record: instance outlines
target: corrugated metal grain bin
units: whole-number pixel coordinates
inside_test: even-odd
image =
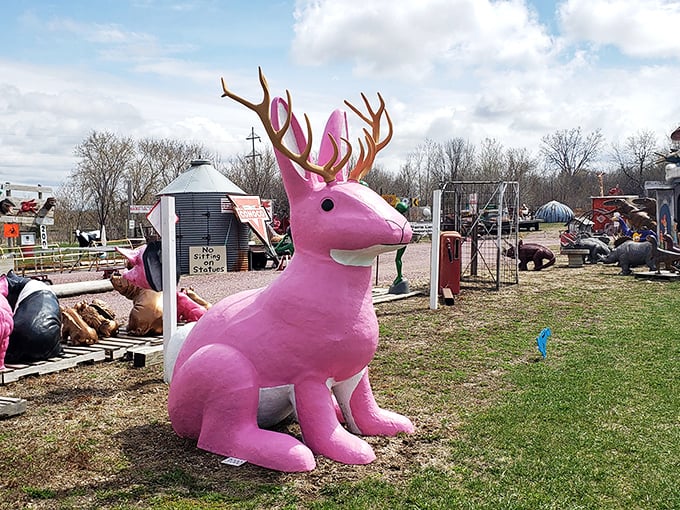
[[[229,205],[227,195],[245,195],[246,193],[218,171],[206,160],[194,160],[188,169],[157,194],[175,196],[175,213],[180,218],[176,226],[176,240],[178,263],[181,274],[193,274],[197,272],[220,272],[221,267],[216,268],[207,266],[203,269],[192,263],[190,252],[194,253],[198,250],[208,251],[210,247],[226,247],[226,271],[240,271],[248,269],[248,256],[250,233],[250,227],[239,222]]]

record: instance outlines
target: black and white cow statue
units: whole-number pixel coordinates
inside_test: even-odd
[[[8,293],[7,300],[14,313],[14,327],[10,337],[5,359],[7,364],[27,363],[45,360],[62,354],[63,350],[61,342],[61,318],[58,299],[55,293],[44,282],[16,275],[12,270],[7,273]]]

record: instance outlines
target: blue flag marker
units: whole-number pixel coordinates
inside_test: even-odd
[[[543,358],[546,358],[547,354],[547,341],[551,334],[551,328],[544,328],[541,332],[537,338],[537,347]]]

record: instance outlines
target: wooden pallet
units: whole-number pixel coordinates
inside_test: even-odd
[[[42,375],[72,368],[82,364],[108,360],[133,359],[133,351],[137,348],[159,346],[162,351],[163,337],[135,337],[128,335],[124,330],[116,337],[109,337],[101,339],[96,343],[88,346],[64,346],[64,352],[62,356],[51,358],[47,360],[25,364],[7,364],[5,370],[0,372],[0,385],[5,385],[30,375]]]
[[[89,347],[97,348],[103,350],[106,354],[106,360],[112,360],[130,358],[129,354],[131,349],[144,346],[162,345],[163,341],[162,337],[139,337],[127,335],[125,332],[121,332],[115,337],[108,337],[100,339],[97,343],[91,344]]]
[[[163,363],[163,345],[162,343],[158,345],[148,345],[131,348],[128,352],[132,357],[133,367],[138,368],[155,365],[158,364]]]
[[[84,363],[92,363],[96,361],[101,361],[105,359],[106,354],[103,350],[95,348],[65,346],[63,355],[45,360],[26,364],[6,364],[6,369],[0,372],[1,384],[4,385],[30,375],[42,375],[63,370],[77,366]]]
[[[674,281],[680,279],[680,274],[676,272],[672,272],[667,270],[662,270],[658,271],[637,271],[633,272],[633,277],[641,279],[657,280]]]
[[[413,291],[403,294],[390,294],[389,289],[385,288],[380,288],[374,287],[372,290],[372,298],[373,304],[377,304],[392,301],[404,299],[418,295],[422,295],[422,291]]]

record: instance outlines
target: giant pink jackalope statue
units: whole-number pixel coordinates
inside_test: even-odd
[[[382,98],[375,112],[362,94],[369,115],[345,103],[369,125],[372,131],[364,130],[366,146],[359,140],[361,150],[356,167],[348,172],[346,166],[351,154],[344,111],[334,111],[327,123],[316,164],[311,161],[312,133],[307,117],[307,138],[291,111],[291,97],[270,99],[268,86],[260,69],[260,80],[265,97],[256,105],[230,92],[222,81],[225,95],[256,111],[274,147],[290,204],[290,218],[296,253],[283,273],[266,288],[238,293],[220,301],[195,323],[179,330],[166,351],[166,374],[170,373],[169,413],[173,428],[182,437],[197,438],[198,447],[222,455],[239,458],[264,467],[284,471],[305,471],[315,468],[314,453],[348,464],[367,464],[376,458],[370,445],[355,434],[389,436],[414,430],[409,418],[379,408],[371,391],[367,366],[374,355],[378,342],[378,324],[372,302],[371,283],[372,263],[378,254],[400,248],[410,241],[412,232],[406,219],[377,194],[359,182],[372,166],[376,153],[388,143],[393,129]],[[303,442],[287,434],[265,429],[292,414],[300,424]],[[380,141],[380,126],[383,113],[389,126],[389,134]]]

